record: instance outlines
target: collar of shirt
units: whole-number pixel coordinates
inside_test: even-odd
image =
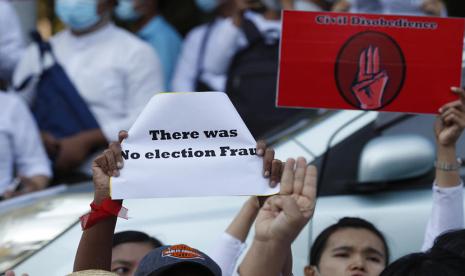
[[[78,36],[73,34],[70,29],[67,29],[64,34],[67,38],[71,45],[76,49],[82,49],[95,44],[99,41],[105,40],[108,35],[111,35],[111,33],[115,28],[113,23],[110,22],[98,29],[92,32]]]
[[[157,15],[150,20],[137,34],[140,37],[145,40],[147,40],[155,34],[161,32],[159,31],[167,27],[168,24],[162,15]]]

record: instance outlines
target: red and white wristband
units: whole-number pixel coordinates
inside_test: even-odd
[[[93,226],[99,222],[113,216],[128,219],[128,209],[122,206],[122,200],[113,200],[110,198],[105,198],[99,206],[93,202],[90,204],[91,210],[90,212],[80,217],[81,225],[83,231]]]

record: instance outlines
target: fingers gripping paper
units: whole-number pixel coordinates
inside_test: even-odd
[[[267,195],[277,193],[280,188],[270,188],[266,179],[262,177],[262,158],[256,155],[256,142],[226,95],[218,92],[204,92],[202,93],[161,93],[152,98],[129,131],[129,136],[122,144],[124,166],[119,177],[112,177],[111,182],[111,195],[113,199],[165,197],[246,195]]]

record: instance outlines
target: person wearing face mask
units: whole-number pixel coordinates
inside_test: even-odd
[[[209,58],[209,54],[216,49],[215,41],[210,38],[211,33],[221,26],[224,21],[233,14],[235,7],[235,0],[196,0],[195,2],[198,8],[205,14],[214,14],[215,18],[211,21],[196,27],[188,33],[183,43],[181,52],[175,68],[172,83],[173,91],[221,91],[222,79],[204,67],[205,60]]]
[[[293,8],[293,0],[235,0],[235,8],[233,14],[225,20],[219,22],[217,26],[210,31],[208,41],[214,46],[209,49],[203,62],[202,69],[204,72],[208,72],[209,76],[201,76],[201,80],[205,81],[209,78],[213,90],[218,91],[225,91],[227,78],[227,73],[230,65],[235,55],[238,51],[247,47],[248,43],[246,38],[241,28],[241,25],[244,19],[252,21],[262,34],[268,39],[275,39],[279,37],[281,25],[279,18],[281,8]]]
[[[117,18],[123,21],[131,23],[132,30],[142,39],[150,44],[154,48],[160,59],[164,75],[164,85],[167,90],[171,90],[171,81],[174,69],[182,44],[182,39],[180,35],[172,25],[168,23],[164,17],[159,13],[158,0],[119,0],[114,12]]]
[[[212,64],[216,61],[208,61],[211,59],[217,59],[215,52],[219,42],[214,38],[221,33],[221,29],[226,27],[234,14],[238,8],[237,4],[240,1],[234,0],[195,0],[196,4],[200,10],[207,14],[215,13],[215,17],[212,21],[197,27],[190,31],[186,36],[180,56],[178,60],[173,78],[172,85],[174,91],[223,91],[226,77],[224,70],[217,71],[215,66],[205,66],[206,63]],[[297,10],[318,11],[322,9],[318,4],[311,0],[296,0],[294,4]],[[254,5],[253,1],[249,1],[251,6]]]
[[[442,0],[365,0],[336,0],[332,8],[332,11],[341,12],[364,13],[389,14],[397,14],[421,16],[440,16],[444,17],[448,15],[444,4]]]
[[[5,0],[0,0],[0,72],[0,89],[6,89],[7,85],[11,78],[15,67],[24,49],[24,43],[21,32],[19,20],[14,8],[10,2]]]
[[[63,67],[65,74],[98,123],[98,128],[59,138],[47,133],[42,132],[42,137],[49,155],[53,157],[55,171],[65,176],[77,170],[87,175],[91,173],[90,167],[93,153],[99,148],[103,147],[117,136],[119,129],[129,128],[145,105],[154,94],[163,90],[163,75],[158,57],[150,46],[126,31],[115,26],[111,21],[111,14],[117,0],[56,0],[55,5],[55,12],[68,28],[49,39],[53,55],[45,55],[42,59],[36,43],[30,46],[16,68],[13,79],[15,86],[26,83],[22,92],[25,98],[32,103],[39,87],[41,74],[46,68],[50,68],[55,62]],[[54,80],[58,84],[61,80]],[[34,81],[24,82],[31,79]]]

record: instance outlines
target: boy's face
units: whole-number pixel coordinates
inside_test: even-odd
[[[111,271],[119,275],[124,276],[133,276],[140,262],[144,256],[154,249],[150,243],[146,242],[129,242],[127,243],[123,243],[113,247],[112,252],[112,256]]]
[[[305,273],[306,276],[312,275],[327,276],[378,276],[385,267],[386,252],[383,243],[380,238],[370,231],[365,229],[347,228],[336,231],[332,234],[328,240],[318,265],[318,270],[307,267]]]

